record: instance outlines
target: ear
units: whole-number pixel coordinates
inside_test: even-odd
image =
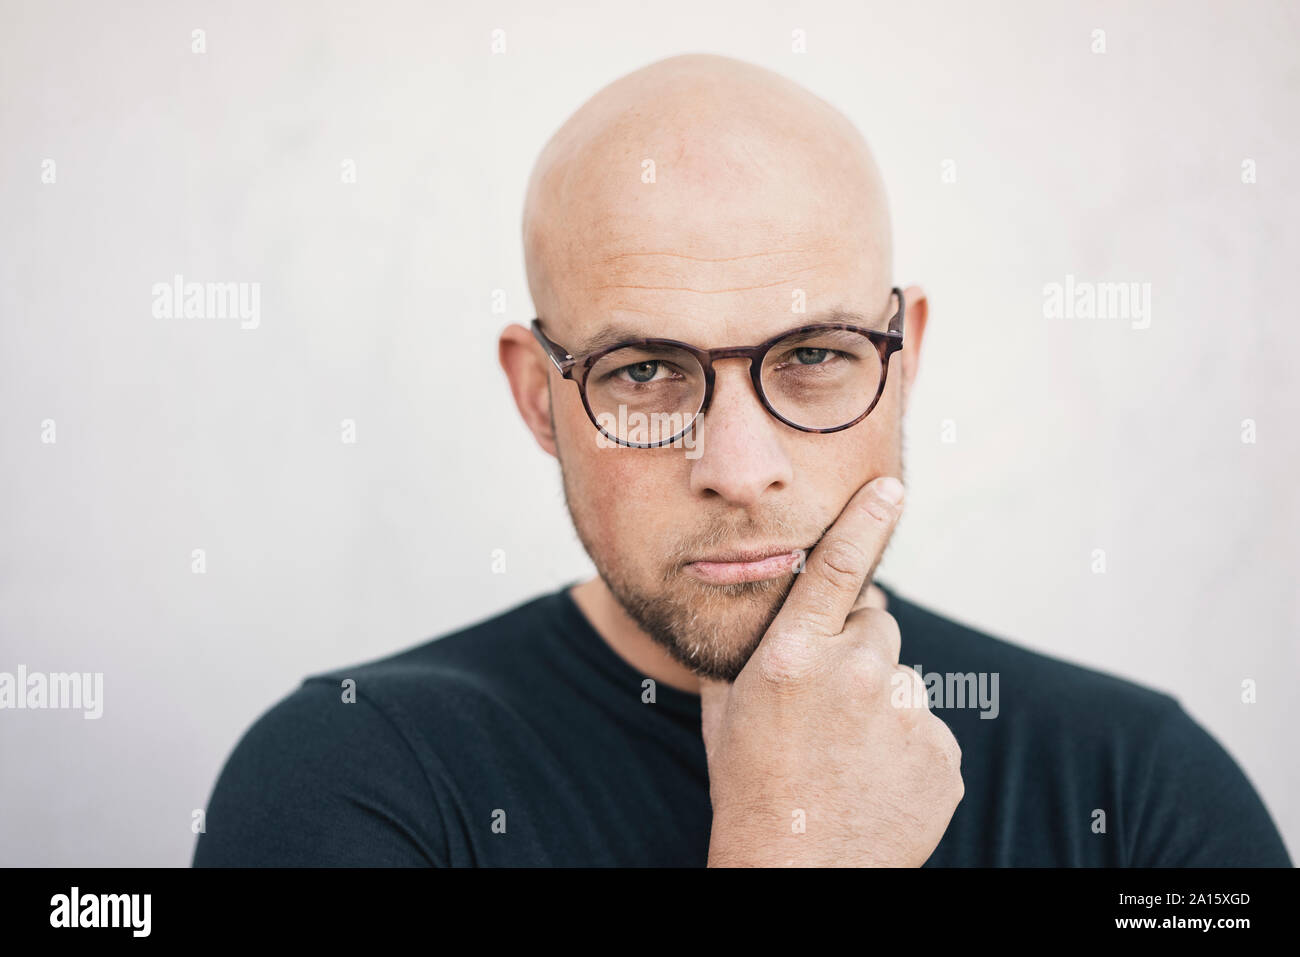
[[[508,379],[515,402],[525,423],[541,447],[552,456],[556,455],[554,424],[550,409],[549,377],[551,366],[529,329],[513,323],[502,332],[499,342],[499,361]]]
[[[920,352],[928,315],[928,302],[922,287],[914,285],[908,287],[903,291],[905,302],[904,327],[904,345],[895,358],[901,358],[902,386],[902,406],[905,411],[913,382],[918,372]]]

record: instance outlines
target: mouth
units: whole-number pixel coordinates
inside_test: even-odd
[[[727,552],[708,556],[686,564],[682,569],[689,575],[704,583],[720,585],[759,581],[778,578],[791,573],[801,566],[807,551],[801,548],[789,549],[770,547]]]

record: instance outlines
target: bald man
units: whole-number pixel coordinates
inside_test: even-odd
[[[558,460],[572,522],[599,575],[387,659],[311,677],[255,723],[227,761],[212,798],[194,864],[440,865],[1194,866],[1291,864],[1269,814],[1233,759],[1167,694],[1031,652],[925,611],[873,577],[903,507],[902,422],[929,314],[923,290],[894,286],[889,214],[882,180],[862,135],[828,104],[775,74],[722,57],[688,56],[661,61],[612,83],[578,110],[543,149],[528,189],[523,228],[528,278],[538,320],[502,333],[499,356],[521,416],[539,445]]]

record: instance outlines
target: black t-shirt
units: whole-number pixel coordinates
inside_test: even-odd
[[[311,677],[257,720],[241,739],[219,776],[195,853],[194,866],[302,865],[423,866],[575,865],[704,866],[712,816],[698,697],[649,680],[607,646],[565,589],[531,600],[487,621],[380,660]],[[989,637],[910,603],[882,584],[902,636],[900,662],[933,676],[934,713],[947,722],[961,747],[965,794],[928,866],[1292,866],[1285,848],[1259,797],[1229,754],[1168,695]]]

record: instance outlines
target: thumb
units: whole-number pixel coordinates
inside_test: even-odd
[[[706,678],[699,678],[699,691],[701,702],[701,730],[707,754],[712,754],[713,744],[717,739],[727,704],[733,687],[730,683]]]

